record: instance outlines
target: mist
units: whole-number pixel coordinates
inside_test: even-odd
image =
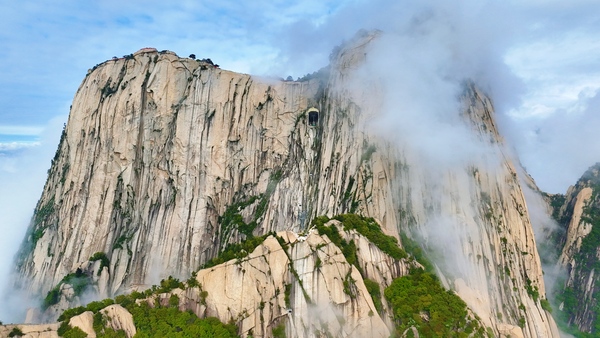
[[[546,288],[546,295],[553,305],[558,307],[553,298],[557,285],[560,280],[565,280],[568,275],[566,268],[559,265],[558,261],[561,251],[551,240],[551,236],[558,236],[563,235],[564,229],[560,227],[556,221],[550,216],[551,212],[548,205],[543,199],[543,197],[526,182],[526,178],[524,173],[520,173],[521,185],[527,204],[528,212],[535,236],[538,252],[540,256],[544,274],[544,280]]]
[[[473,193],[459,187],[455,192],[444,190],[445,174],[451,169],[474,167],[495,168],[494,151],[502,151],[518,166],[522,163],[533,176],[543,191],[564,193],[591,164],[600,161],[600,139],[596,136],[600,126],[600,62],[596,61],[580,64],[578,57],[561,53],[560,48],[570,35],[573,39],[569,46],[578,45],[575,33],[590,23],[589,18],[598,18],[598,10],[586,1],[571,5],[561,5],[556,2],[534,3],[464,1],[457,4],[431,0],[427,1],[380,1],[350,6],[322,25],[312,26],[304,21],[291,33],[284,54],[292,65],[296,59],[299,64],[325,62],[327,53],[313,53],[327,45],[331,48],[360,29],[378,29],[383,32],[368,48],[365,64],[356,73],[355,85],[366,87],[373,81],[381,84],[383,103],[378,116],[369,125],[370,131],[399,145],[409,159],[409,166],[420,162],[421,177],[412,177],[404,185],[426,184],[425,190],[438,197],[439,201],[427,201],[423,209],[452,200],[465,215],[454,215],[450,212],[431,213],[415,235],[421,243],[437,249],[435,264],[456,277],[467,277],[467,283],[477,283],[477,271],[467,256],[466,243],[479,243],[478,233],[468,232],[469,221],[479,218],[469,206],[481,204]],[[478,139],[460,116],[460,98],[465,84],[471,81],[492,99],[499,128],[505,144],[496,149]],[[559,253],[547,245],[549,232],[558,230],[535,186],[531,187],[524,181],[525,173],[519,174],[544,271],[546,291],[553,290],[556,280],[565,273],[554,264]],[[529,45],[544,46],[543,52],[556,52],[548,57],[533,53]],[[415,187],[412,200],[418,201],[420,189]],[[582,84],[577,77],[585,74],[586,81]]]
[[[25,310],[30,305],[39,305],[39,303],[33,304],[28,304],[23,295],[16,295],[12,283],[12,276],[14,272],[15,256],[24,238],[36,204],[41,195],[51,160],[57,148],[65,117],[59,116],[50,121],[40,136],[39,145],[16,151],[0,153],[0,230],[2,234],[0,240],[0,292],[3,306],[0,307],[0,320],[5,323],[22,321]]]
[[[551,116],[545,118],[535,117],[525,118],[513,123],[513,128],[512,138],[517,141],[515,147],[523,160],[528,172],[540,183],[543,183],[544,190],[551,193],[566,193],[566,188],[575,184],[587,169],[595,163],[600,161],[600,139],[597,135],[600,125],[600,91],[596,91],[592,97],[581,96],[578,100],[578,106],[576,110],[571,112],[563,111],[553,112]],[[556,173],[552,178],[546,176]]]
[[[381,29],[387,36],[379,42],[380,52],[371,75],[389,77],[406,92],[396,92],[414,101],[397,100],[411,108],[435,109],[436,114],[449,118],[442,110],[450,110],[462,80],[471,80],[492,99],[501,131],[509,146],[515,149],[521,161],[543,191],[563,194],[588,167],[600,160],[600,142],[593,132],[600,127],[597,97],[600,86],[600,61],[597,57],[600,47],[595,34],[600,28],[599,13],[596,2],[584,0],[567,4],[557,1],[464,1],[451,3],[439,0],[413,1],[393,1],[381,0],[367,3],[356,1],[340,10],[324,22],[314,23],[308,18],[290,25],[289,29],[275,36],[274,43],[280,46],[280,62],[272,66],[273,73],[302,75],[327,64],[329,52],[342,41],[350,40],[358,29]],[[378,73],[377,64],[385,71]]]
[[[439,183],[437,170],[468,165],[475,158],[488,158],[492,149],[472,136],[469,128],[459,116],[459,100],[465,81],[472,81],[492,98],[503,136],[544,192],[565,192],[590,165],[600,160],[600,139],[596,136],[600,127],[600,94],[598,80],[598,61],[588,61],[579,67],[558,68],[560,57],[550,58],[560,50],[561,42],[581,30],[595,30],[598,9],[595,1],[580,1],[570,5],[557,1],[503,2],[470,0],[453,3],[440,0],[410,1],[379,0],[368,2],[354,1],[327,18],[316,21],[310,17],[290,23],[279,32],[262,35],[254,31],[252,36],[265,39],[279,50],[278,58],[273,57],[273,50],[268,49],[270,66],[266,67],[262,53],[253,53],[254,66],[243,66],[264,73],[300,76],[327,65],[329,54],[333,47],[350,39],[360,29],[380,29],[385,33],[371,47],[367,62],[357,75],[358,83],[362,77],[376,78],[384,84],[384,100],[381,114],[369,127],[397,143],[411,145],[411,153],[428,166],[432,187]],[[15,254],[24,236],[36,203],[41,194],[47,170],[58,143],[64,117],[58,117],[48,125],[39,146],[0,156],[0,226],[5,235],[1,238],[0,287],[9,288]],[[539,237],[552,225],[536,197],[524,187],[535,235]],[[110,52],[104,58],[130,52],[130,41],[112,31],[82,45],[93,47],[100,44],[107,50],[104,42],[119,36],[119,52]],[[432,220],[430,227],[459,227],[460,219],[446,218]],[[0,307],[0,320],[6,322],[18,319],[12,306]],[[96,48],[83,48],[75,44],[71,53],[98,53]],[[561,87],[544,87],[543,80],[566,83]],[[239,46],[218,37],[227,47],[227,52]],[[559,103],[548,100],[553,94],[563,99]],[[541,53],[534,55],[529,46],[537,46]],[[594,48],[585,55],[597,56]],[[197,51],[183,43],[184,50]],[[460,242],[460,238],[451,237],[451,243]],[[585,83],[576,82],[578,77],[587,79]],[[162,43],[172,38],[163,36]],[[94,66],[88,63],[82,69]]]
[[[442,185],[443,177],[439,173],[454,167],[465,167],[474,161],[493,168],[494,149],[478,140],[459,116],[460,105],[459,98],[466,82],[471,81],[493,101],[496,121],[505,142],[505,153],[526,168],[543,192],[564,193],[588,167],[600,160],[600,139],[596,136],[600,126],[600,62],[597,57],[600,47],[592,32],[600,28],[599,13],[596,2],[584,1],[566,4],[558,1],[528,2],[463,1],[450,3],[436,0],[416,1],[381,1],[367,3],[356,2],[320,24],[313,24],[308,20],[300,22],[283,34],[282,56],[287,62],[280,65],[279,71],[292,70],[310,64],[326,64],[329,50],[361,29],[378,29],[383,32],[368,51],[366,64],[358,71],[356,82],[358,86],[374,79],[382,83],[384,101],[380,114],[370,125],[371,131],[399,144],[428,169],[424,174],[430,188]],[[539,194],[525,184],[521,184],[523,188],[538,244],[545,241],[549,231],[555,230],[555,223],[550,219]],[[419,234],[436,240],[436,232],[451,228],[460,229],[460,218],[445,217],[429,222],[430,234]],[[554,279],[561,271],[548,271],[547,282],[550,290]],[[541,249],[542,261],[552,260],[556,253]],[[450,237],[449,242],[461,241]]]

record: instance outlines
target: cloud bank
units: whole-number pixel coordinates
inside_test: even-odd
[[[415,1],[355,2],[338,11],[325,22],[316,25],[302,19],[280,35],[282,60],[288,62],[277,65],[280,72],[307,64],[326,64],[328,51],[342,40],[347,40],[359,29],[379,29],[401,38],[386,42],[387,54],[398,58],[396,65],[404,66],[405,78],[420,80],[406,87],[407,93],[418,91],[431,93],[430,100],[439,100],[438,91],[448,93],[453,83],[462,78],[472,80],[491,96],[503,134],[542,189],[553,193],[566,191],[590,165],[600,160],[600,149],[591,131],[600,127],[596,117],[597,109],[593,102],[600,85],[600,60],[596,57],[600,52],[597,34],[600,29],[600,12],[593,1],[579,1],[567,3],[556,1],[465,1],[449,3],[437,0]],[[391,74],[398,75],[394,64],[388,64]]]
[[[14,269],[14,258],[24,237],[36,203],[41,193],[46,177],[46,172],[50,165],[50,161],[56,150],[65,117],[54,118],[44,129],[41,135],[40,145],[24,149],[17,153],[9,152],[0,155],[0,231],[2,235],[0,239],[0,276],[0,298],[5,306],[0,306],[0,319],[5,323],[22,320],[26,305],[22,297],[12,294],[11,281],[11,276]]]

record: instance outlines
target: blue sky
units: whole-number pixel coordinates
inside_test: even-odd
[[[599,111],[593,106],[600,86],[600,7],[593,0],[560,1],[556,0],[500,1],[464,0],[451,5],[442,0],[404,1],[264,1],[245,2],[229,1],[122,1],[108,0],[91,2],[73,0],[12,2],[0,0],[0,159],[14,156],[15,151],[34,148],[44,142],[53,142],[61,127],[67,116],[73,95],[89,68],[112,57],[125,55],[144,47],[172,50],[184,57],[192,53],[201,58],[209,57],[226,69],[259,75],[288,76],[298,77],[325,66],[332,47],[349,38],[360,28],[390,30],[401,29],[398,22],[405,22],[436,13],[441,29],[451,29],[439,42],[452,41],[465,51],[465,73],[476,77],[483,74],[482,87],[488,86],[505,127],[504,133],[520,156],[522,162],[544,190],[561,193],[589,166],[600,159],[600,141],[594,141]]]
[[[1,0],[0,24],[0,133],[0,158],[14,155],[15,150],[39,145],[52,119],[66,119],[73,95],[88,69],[109,58],[128,54],[147,46],[171,50],[183,56],[193,53],[200,57],[209,57],[226,69],[252,74],[297,77],[325,66],[330,49],[362,28],[394,29],[396,22],[416,18],[428,11],[438,11],[450,18],[469,23],[453,32],[459,39],[476,41],[473,55],[485,51],[478,61],[489,77],[495,76],[494,102],[505,118],[506,134],[525,165],[544,190],[561,193],[589,166],[600,159],[599,142],[586,139],[596,134],[589,122],[597,122],[597,112],[591,105],[600,87],[600,11],[595,1],[579,0],[567,2],[554,0],[504,1],[460,1],[450,7],[443,1],[428,0],[420,1],[269,1],[239,2],[179,1],[175,3],[155,0],[143,1],[42,1],[12,2]],[[564,153],[578,152],[572,159]]]
[[[0,55],[0,131],[2,144],[12,134],[16,142],[36,141],[42,128],[55,116],[67,114],[72,97],[88,69],[109,58],[131,53],[146,46],[172,50],[184,56],[194,53],[200,57],[210,57],[226,68],[242,72],[267,73],[267,68],[278,55],[278,51],[273,44],[274,32],[281,31],[284,26],[308,16],[313,21],[321,20],[340,5],[319,1],[305,2],[296,6],[288,6],[281,2],[254,2],[250,4],[226,2],[221,3],[204,1],[185,1],[174,3],[162,1],[135,1],[119,2],[110,0],[97,2],[77,1],[35,1],[19,3],[3,1],[0,17],[0,42],[3,46]]]
[[[0,0],[0,167],[0,228],[4,233],[0,242],[4,257],[15,252],[39,196],[73,97],[88,69],[112,57],[130,54],[143,47],[171,50],[183,57],[193,53],[200,58],[210,58],[225,69],[251,74],[282,77],[298,77],[325,67],[332,47],[353,36],[359,28],[380,29],[403,37],[414,22],[422,22],[422,39],[402,41],[430,42],[433,51],[411,56],[423,65],[451,67],[453,76],[474,78],[491,95],[498,112],[498,119],[508,143],[543,190],[563,193],[591,164],[600,161],[600,10],[597,0],[470,0],[456,1],[432,0],[371,0],[336,1],[330,0],[287,1],[211,1],[117,0],[85,1],[78,0],[18,1]],[[0,261],[0,275],[6,275],[11,263]],[[436,59],[439,51],[451,60]],[[436,93],[432,93],[423,100],[433,100]]]

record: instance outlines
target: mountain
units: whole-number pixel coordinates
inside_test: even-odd
[[[494,120],[492,101],[472,83],[465,81],[460,99],[461,114],[447,122],[467,140],[459,145],[470,150],[446,149],[439,159],[421,145],[410,142],[408,128],[389,136],[376,128],[387,98],[378,79],[369,77],[370,52],[382,33],[363,33],[331,54],[331,65],[302,80],[289,82],[224,71],[210,61],[182,58],[171,52],[143,49],[127,57],[105,61],[89,72],[75,95],[70,115],[29,230],[16,263],[17,287],[44,301],[40,314],[29,313],[30,320],[55,321],[64,309],[84,303],[91,297],[100,299],[143,290],[169,278],[186,279],[197,270],[196,281],[204,287],[213,287],[202,300],[192,284],[179,285],[177,306],[187,308],[185,297],[196,300],[193,313],[235,323],[239,334],[262,333],[270,337],[281,322],[287,335],[306,337],[325,334],[386,336],[402,323],[391,310],[393,300],[367,291],[368,278],[383,290],[399,277],[421,276],[408,258],[390,256],[375,250],[377,240],[391,235],[397,241],[387,249],[418,241],[440,283],[462,299],[469,309],[463,319],[494,336],[529,337],[558,337],[557,327],[547,309],[540,259],[517,171],[520,165],[509,156]],[[371,231],[381,228],[381,234],[367,240],[351,237],[333,246],[333,233],[309,227],[324,214],[329,218],[344,214],[358,214],[372,220]],[[245,250],[262,263],[258,266],[243,259],[221,262],[220,268],[198,269],[236,244],[272,233],[285,239],[280,243],[273,234],[257,247]],[[424,139],[446,142],[447,132],[433,129]],[[351,240],[357,249],[356,258],[339,257]],[[289,283],[293,298],[282,302],[282,292]],[[415,314],[420,322],[435,322],[426,312]],[[375,294],[382,298],[382,311],[373,311]],[[327,310],[320,312],[312,308],[314,298]],[[344,224],[342,236],[357,236]],[[422,327],[416,324],[403,333],[416,332]],[[299,243],[281,252],[286,243]],[[317,325],[309,318],[318,315]]]
[[[558,252],[558,263],[565,271],[563,280],[559,280],[555,292],[559,307],[561,318],[567,328],[574,328],[583,332],[596,333],[600,332],[599,287],[597,272],[600,267],[600,162],[587,170],[574,186],[570,187],[565,195],[551,195],[550,199],[553,210],[553,215],[561,227],[552,234],[557,247],[563,249]]]

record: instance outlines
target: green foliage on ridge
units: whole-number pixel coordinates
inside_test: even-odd
[[[135,291],[128,295],[117,296],[115,300],[109,299],[89,303],[88,305],[66,310],[58,319],[62,323],[58,332],[61,337],[86,337],[80,335],[80,329],[76,327],[71,327],[68,323],[71,318],[87,311],[94,313],[94,320],[93,324],[94,330],[98,338],[122,338],[126,337],[124,330],[113,330],[107,326],[107,317],[101,310],[113,304],[119,304],[131,313],[137,330],[135,337],[220,337],[224,338],[237,337],[237,327],[233,324],[224,324],[215,317],[199,318],[191,311],[179,311],[179,297],[172,295],[168,300],[168,306],[163,306],[158,302],[154,302],[152,307],[146,300],[139,303],[135,301],[170,291],[176,288],[201,287],[199,284],[187,285],[170,276],[160,282],[160,286],[156,285],[142,293]]]
[[[219,223],[224,233],[233,229],[238,229],[242,233],[249,237],[252,235],[252,232],[256,226],[256,222],[255,221],[248,223],[245,222],[242,216],[239,212],[255,202],[258,199],[263,197],[261,196],[252,196],[246,200],[230,205],[225,211],[219,218]]]
[[[406,251],[412,255],[415,259],[418,262],[424,267],[427,272],[434,274],[435,270],[433,265],[427,257],[424,251],[418,243],[407,236],[401,232],[400,236],[404,247]]]
[[[436,276],[421,269],[413,269],[409,275],[395,279],[389,287],[385,289],[385,296],[393,309],[394,319],[397,325],[396,334],[400,336],[411,327],[415,327],[422,337],[470,337],[474,332],[476,337],[484,337],[486,333],[484,328],[475,320],[469,320],[469,314],[466,305],[462,299],[452,292],[444,289]]]
[[[48,202],[43,205],[37,210],[36,210],[34,218],[34,225],[38,225],[45,221],[50,215],[54,213],[54,204],[55,200],[53,196]]]
[[[367,290],[371,296],[372,299],[375,307],[378,313],[381,314],[383,310],[383,306],[382,302],[381,295],[380,285],[376,283],[376,282],[366,278],[364,279],[363,279],[365,286]]]
[[[266,238],[271,235],[275,236],[275,233],[271,233],[258,237],[251,237],[238,243],[230,244],[216,257],[210,260],[204,264],[201,268],[207,268],[212,267],[233,259],[241,259],[245,257],[250,253],[258,246],[263,243]]]
[[[400,260],[408,257],[405,251],[398,246],[398,242],[395,237],[384,234],[379,225],[373,218],[369,218],[354,214],[343,214],[332,218],[339,221],[343,224],[344,231],[355,230],[365,237],[381,250],[393,258]],[[350,255],[346,255],[351,253],[351,250],[345,248],[350,244],[345,242],[335,227],[324,226],[330,219],[326,216],[319,216],[313,220],[312,225],[316,227],[320,235],[327,235],[332,242],[341,248],[347,258],[353,261],[349,264],[354,264],[355,259]]]
[[[600,176],[596,174],[600,167],[600,163],[591,167],[585,172],[577,183],[576,187],[591,187],[592,195],[585,205],[580,221],[591,225],[591,231],[582,238],[579,251],[573,256],[577,270],[574,283],[567,285],[564,279],[557,282],[558,289],[554,289],[555,305],[562,303],[561,311],[554,312],[557,324],[563,331],[578,338],[598,337],[600,333],[600,287],[596,281],[590,302],[581,302],[587,292],[585,282],[590,274],[600,269],[600,261],[596,255],[600,245]],[[566,228],[572,216],[571,204],[561,215],[560,211],[567,201],[564,195],[554,195],[551,199],[554,219]],[[581,332],[577,326],[572,324],[574,318],[584,315],[588,311],[592,318],[591,333]],[[549,304],[542,304],[543,307]]]
[[[227,241],[229,235],[233,229],[237,229],[240,233],[244,234],[247,238],[253,237],[253,231],[258,225],[259,220],[261,219],[267,209],[269,199],[274,192],[277,185],[282,180],[282,174],[281,170],[277,170],[270,176],[265,193],[255,196],[246,197],[242,196],[239,201],[227,207],[224,213],[220,216],[218,220],[221,230],[220,242],[223,243]],[[257,201],[258,201],[252,216],[252,220],[248,223],[245,222],[243,217],[240,212]]]
[[[94,329],[98,337],[125,337],[122,330],[116,331],[107,327],[107,317],[102,313],[102,309],[112,304],[119,304],[132,313],[137,330],[136,337],[237,337],[237,327],[233,324],[224,324],[215,318],[200,319],[191,311],[183,312],[178,310],[180,299],[175,294],[160,302],[156,299],[152,304],[139,300],[166,293],[176,288],[184,289],[194,287],[202,288],[193,274],[188,282],[184,283],[170,276],[148,290],[119,296],[114,300],[108,299],[65,311],[59,318],[63,323],[60,330],[63,337],[80,337],[80,329],[69,327],[68,322],[72,317],[87,311],[94,312]],[[397,334],[402,334],[407,328],[415,327],[422,336],[433,337],[454,337],[483,336],[487,334],[482,326],[469,315],[466,305],[460,298],[451,291],[445,290],[434,275],[419,268],[413,268],[408,276],[397,278],[384,292],[385,297],[391,306],[397,326]],[[399,247],[396,239],[383,233],[380,227],[373,219],[351,214],[346,214],[334,217],[342,223],[344,231],[355,230],[367,238],[380,249],[395,259],[408,258],[406,252]],[[330,219],[324,216],[315,218],[313,223],[321,235],[326,235],[339,247],[349,263],[358,267],[357,247],[353,240],[347,242],[341,235],[337,227],[324,225]],[[218,257],[206,263],[205,267],[211,267],[232,259],[241,259],[249,254],[269,236],[276,234],[271,233],[260,237],[251,237],[239,243],[229,245]],[[364,283],[379,313],[383,312],[383,300],[380,286],[372,280],[364,279]],[[355,282],[348,273],[345,280],[344,289],[351,297],[356,295]],[[285,327],[282,323],[273,329],[273,334],[277,336],[285,336]],[[416,243],[407,241],[412,252],[419,256],[419,249]],[[289,283],[285,288],[286,307],[289,302]],[[100,253],[92,256],[97,260],[101,260],[104,256]],[[209,293],[203,291],[204,299]]]
[[[42,305],[42,309],[44,310],[51,306],[56,304],[59,302],[61,293],[60,289],[62,284],[68,284],[72,286],[74,291],[74,295],[77,296],[81,295],[87,288],[92,283],[90,277],[83,273],[81,269],[77,269],[75,273],[68,274],[51,290],[48,293],[44,300]]]
[[[97,274],[100,275],[103,268],[105,267],[109,267],[110,262],[107,256],[104,252],[95,252],[89,259],[90,262],[92,262],[100,260],[101,262],[99,269]]]
[[[132,313],[137,330],[136,338],[155,337],[217,337],[222,338],[237,337],[237,327],[232,324],[223,324],[217,318],[211,317],[200,319],[190,311],[181,312],[176,307],[159,307],[153,308],[143,302],[141,305],[131,307],[130,313]]]
[[[16,327],[14,327],[8,335],[8,337],[20,337],[24,335],[24,334],[20,328]]]
[[[407,276],[396,278],[384,292],[385,297],[392,308],[394,319],[397,326],[396,335],[401,337],[405,330],[408,336],[412,337],[412,331],[407,329],[415,327],[422,337],[492,337],[480,323],[469,314],[466,303],[452,291],[445,290],[438,279],[433,273],[433,266],[426,258],[424,252],[416,242],[403,235],[402,240],[406,248],[426,270],[419,268],[413,268]],[[341,222],[345,231],[354,230],[364,236],[381,250],[397,260],[408,258],[407,252],[399,247],[396,238],[384,234],[379,226],[373,219],[354,214],[345,214],[332,218]],[[339,247],[349,263],[358,266],[356,247],[352,240],[349,244],[340,234],[337,227],[325,225],[330,219],[324,215],[313,219],[312,225],[316,227],[320,235],[326,235],[333,243]],[[381,295],[380,286],[375,282],[365,278],[363,280],[378,312],[382,312],[383,306]],[[344,279],[344,291],[352,296],[351,282]]]

